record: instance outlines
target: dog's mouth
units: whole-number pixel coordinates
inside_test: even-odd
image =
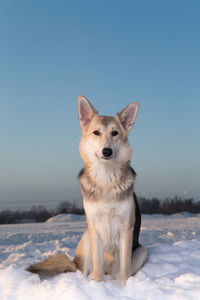
[[[108,157],[102,156],[98,156],[95,152],[96,157],[101,160],[106,161],[111,160],[113,157],[113,155],[112,155]]]

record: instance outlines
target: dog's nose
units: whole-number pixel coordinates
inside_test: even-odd
[[[111,156],[113,152],[111,148],[103,148],[102,152],[103,154],[103,156],[107,157],[107,158]]]

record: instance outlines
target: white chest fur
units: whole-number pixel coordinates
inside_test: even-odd
[[[93,226],[100,236],[104,246],[104,250],[110,250],[118,248],[119,242],[120,234],[123,230],[127,230],[132,222],[130,220],[134,215],[133,211],[134,207],[134,203],[132,197],[120,201],[110,200],[112,201],[104,200],[95,202],[84,200],[84,206],[87,218],[91,224]]]

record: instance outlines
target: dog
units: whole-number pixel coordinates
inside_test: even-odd
[[[93,279],[97,281],[103,281],[107,274],[116,279],[120,279],[121,286],[124,286],[129,276],[133,275],[143,266],[147,259],[147,249],[142,247],[139,243],[139,237],[141,221],[141,216],[136,196],[133,190],[136,174],[130,165],[131,149],[128,140],[128,135],[135,121],[138,112],[139,104],[136,102],[131,103],[113,117],[109,116],[99,116],[97,111],[87,99],[85,96],[78,96],[78,103],[79,121],[82,133],[79,147],[80,155],[84,163],[84,167],[79,174],[78,178],[79,180],[83,197],[83,202],[88,228],[84,233],[77,247],[73,261],[63,254],[56,254],[34,265],[30,266],[27,270],[31,272],[38,273],[42,275],[53,275],[64,272],[73,272],[80,269],[86,277],[93,272]]]

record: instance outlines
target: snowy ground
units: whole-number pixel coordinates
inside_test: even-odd
[[[200,299],[200,215],[179,214],[169,217],[158,215],[151,216],[143,215],[141,235],[140,242],[148,248],[149,255],[147,264],[133,277],[129,278],[125,287],[121,289],[118,282],[107,278],[106,282],[97,283],[89,278],[84,278],[80,271],[73,273],[66,273],[51,278],[40,280],[39,275],[27,273],[24,268],[35,262],[45,258],[56,251],[57,252],[67,253],[70,257],[73,257],[77,245],[86,226],[85,219],[83,216],[68,215],[58,216],[49,220],[48,222],[40,224],[10,225],[0,225],[0,300],[7,300],[15,299],[26,300],[32,299],[53,300],[58,300],[62,299],[71,300],[84,300],[88,299],[93,300],[99,300],[116,299],[120,300],[137,299],[153,299],[157,300],[162,299],[174,299],[179,300],[192,299],[196,300]]]

